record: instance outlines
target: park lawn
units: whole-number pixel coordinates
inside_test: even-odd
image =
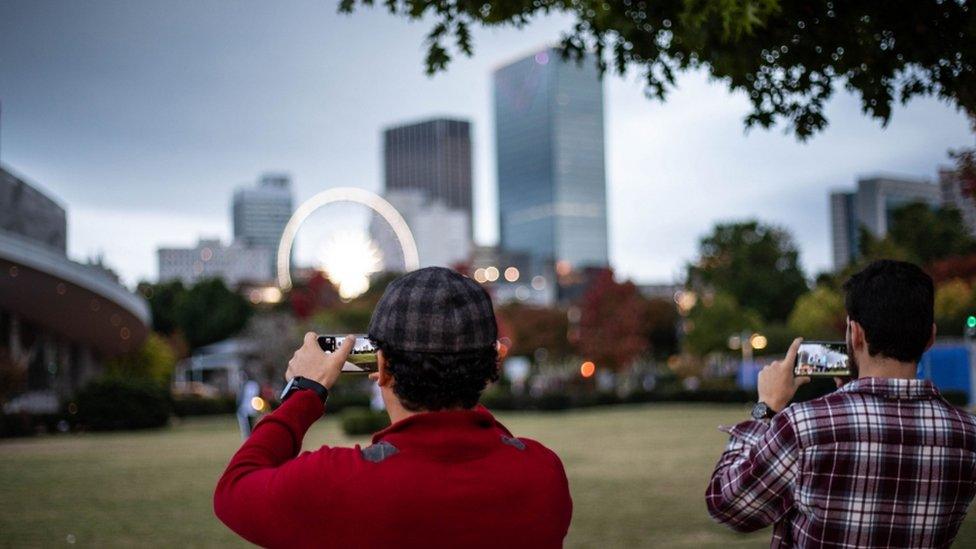
[[[86,546],[132,546],[204,547],[245,545],[212,516],[211,496],[216,479],[240,441],[232,416],[188,420],[163,430],[134,433],[63,435],[0,442],[0,546],[56,546],[72,542]],[[560,413],[512,413],[499,416],[517,435],[538,439],[559,453],[567,467],[574,503],[574,518],[566,544],[571,547],[760,547],[768,544],[769,529],[750,535],[738,535],[710,522],[702,498],[708,476],[727,438],[714,427],[742,419],[747,412],[743,406],[662,404],[606,408]],[[343,437],[334,419],[317,422],[306,439],[307,450],[325,443],[344,445],[367,442],[366,438]],[[976,545],[976,519],[969,517],[956,544],[961,547]]]

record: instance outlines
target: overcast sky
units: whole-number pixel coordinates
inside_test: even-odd
[[[291,173],[297,202],[331,186],[352,185],[381,190],[380,131],[386,125],[440,114],[470,118],[474,122],[476,241],[486,244],[497,241],[496,196],[490,74],[494,67],[555,41],[571,21],[555,16],[522,28],[474,32],[475,57],[456,59],[447,72],[428,79],[423,70],[425,24],[412,24],[373,9],[341,17],[332,1],[235,1],[169,2],[0,0],[0,100],[3,104],[0,161],[56,198],[69,212],[69,255],[78,259],[101,252],[128,284],[155,277],[157,245],[190,245],[200,236],[230,237],[229,203],[234,187],[252,183],[265,170]],[[700,74],[687,74],[665,104],[646,99],[634,78],[607,77],[604,88],[611,262],[621,275],[642,282],[672,281],[696,252],[698,240],[716,222],[754,217],[788,227],[798,241],[808,276],[830,267],[828,191],[854,185],[857,177],[879,172],[934,179],[949,149],[973,144],[965,116],[935,100],[918,100],[896,110],[887,129],[861,115],[856,98],[841,92],[829,106],[830,128],[803,145],[781,129],[743,131],[748,102]],[[339,210],[319,216],[326,223],[346,223],[352,214]]]

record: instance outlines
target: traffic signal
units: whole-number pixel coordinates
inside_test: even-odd
[[[972,315],[969,315],[966,320],[966,324],[967,328],[972,329],[976,329],[976,316]]]

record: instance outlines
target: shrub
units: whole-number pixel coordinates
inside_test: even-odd
[[[80,426],[93,430],[115,430],[138,429],[161,427],[167,424],[172,410],[172,404],[167,389],[163,386],[152,381],[122,378],[103,378],[91,382],[78,392],[74,400],[77,410],[76,421]]]
[[[194,395],[173,398],[173,408],[175,415],[179,417],[215,415],[222,414],[232,414],[236,412],[236,400],[232,397],[225,397],[211,398]]]
[[[335,413],[340,412],[348,408],[368,408],[370,404],[370,395],[364,392],[358,391],[347,391],[341,392],[337,391],[330,394],[326,404],[326,409],[327,413]]]
[[[349,407],[342,411],[340,416],[343,430],[348,436],[368,435],[372,434],[389,426],[390,422],[388,414],[384,412],[377,412],[365,407]]]
[[[25,413],[16,413],[8,414],[0,413],[0,438],[19,437],[29,436],[35,432],[35,428],[31,416]]]
[[[535,405],[539,410],[548,411],[566,410],[570,408],[572,404],[572,400],[568,394],[552,392],[544,394],[536,399],[535,400]]]

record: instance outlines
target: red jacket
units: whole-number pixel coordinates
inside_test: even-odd
[[[403,420],[374,435],[371,447],[323,448],[298,455],[307,428],[323,414],[324,406],[312,391],[299,391],[261,422],[233,458],[218,483],[214,497],[214,512],[227,526],[250,542],[269,547],[560,547],[570,524],[572,505],[563,465],[555,454],[534,440],[513,437],[486,409],[422,413]]]

